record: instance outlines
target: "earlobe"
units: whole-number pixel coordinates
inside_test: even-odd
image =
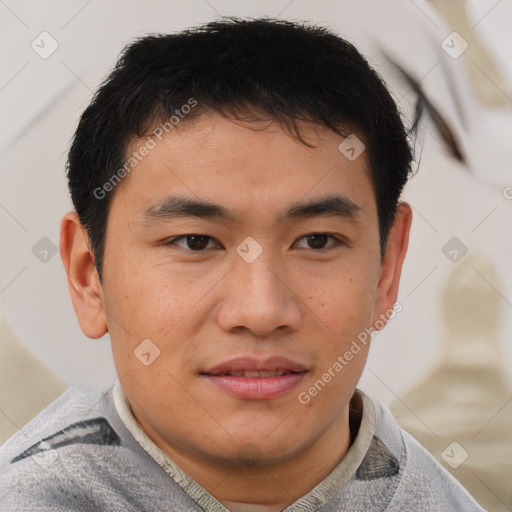
[[[381,274],[377,289],[377,296],[374,319],[374,324],[378,318],[383,319],[381,315],[392,309],[397,300],[401,273],[408,246],[410,230],[412,221],[412,210],[409,204],[401,202],[398,206],[394,223],[390,231],[387,242],[384,257],[381,268]]]
[[[94,263],[94,255],[88,245],[88,239],[87,232],[80,222],[77,213],[73,211],[66,214],[61,221],[60,240],[60,254],[67,275],[68,285],[75,312],[82,330],[87,337],[95,339],[104,335],[108,330],[104,311],[103,290]]]

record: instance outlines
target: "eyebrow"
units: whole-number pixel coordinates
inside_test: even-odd
[[[178,196],[166,198],[156,205],[152,206],[145,211],[143,216],[145,220],[170,221],[180,218],[196,218],[226,221],[236,223],[241,220],[229,209],[221,205],[205,201]],[[301,203],[295,203],[284,212],[278,215],[278,221],[280,222],[292,219],[304,219],[320,217],[329,217],[333,216],[343,218],[347,220],[356,220],[362,208],[346,196],[338,195],[331,195],[326,197]]]

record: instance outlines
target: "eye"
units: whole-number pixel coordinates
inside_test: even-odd
[[[194,252],[202,252],[207,249],[216,248],[211,246],[209,248],[209,243],[214,242],[213,238],[209,236],[200,234],[188,234],[168,240],[164,245],[170,246],[175,245]],[[298,240],[305,240],[308,246],[298,248],[312,249],[317,252],[323,251],[327,251],[343,244],[343,242],[334,236],[323,233],[313,233],[299,238]],[[333,240],[332,244],[325,246],[329,239]],[[296,241],[294,245],[299,244]]]
[[[191,234],[187,235],[184,235],[170,240],[165,243],[165,245],[176,245],[196,252],[200,252],[208,248],[208,243],[214,240],[213,238],[206,235],[196,234]],[[182,241],[182,244],[177,242]]]
[[[322,233],[316,233],[312,234],[306,235],[297,240],[306,240],[306,243],[311,246],[303,248],[309,249],[313,249],[317,251],[326,251],[343,244],[338,238],[331,235],[326,234]],[[326,247],[325,246],[329,238],[333,239],[334,243]]]

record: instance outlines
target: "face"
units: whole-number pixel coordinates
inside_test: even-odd
[[[348,403],[364,367],[369,344],[362,345],[348,362],[344,356],[360,333],[374,324],[394,304],[402,257],[391,242],[390,264],[381,264],[376,204],[365,153],[352,162],[337,149],[343,138],[323,128],[304,124],[302,130],[313,149],[288,136],[278,124],[268,123],[256,130],[209,112],[159,141],[114,192],[109,211],[103,269],[104,286],[99,288],[105,330],[109,331],[117,373],[136,417],[161,448],[189,457],[231,464],[247,455],[272,463],[287,460],[310,450],[327,437],[348,429]],[[131,151],[142,144],[136,140]]]

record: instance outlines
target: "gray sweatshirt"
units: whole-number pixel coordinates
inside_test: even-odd
[[[0,511],[95,512],[155,512],[159,511],[186,512],[230,512],[223,505],[181,469],[149,439],[134,418],[119,382],[114,389],[104,394],[87,393],[72,387],[0,448]],[[429,512],[475,512],[483,510],[459,483],[417,442],[399,427],[389,410],[357,390],[362,408],[352,420],[359,425],[356,436],[344,458],[327,477],[308,493],[286,508],[284,512],[396,512],[400,511]]]

